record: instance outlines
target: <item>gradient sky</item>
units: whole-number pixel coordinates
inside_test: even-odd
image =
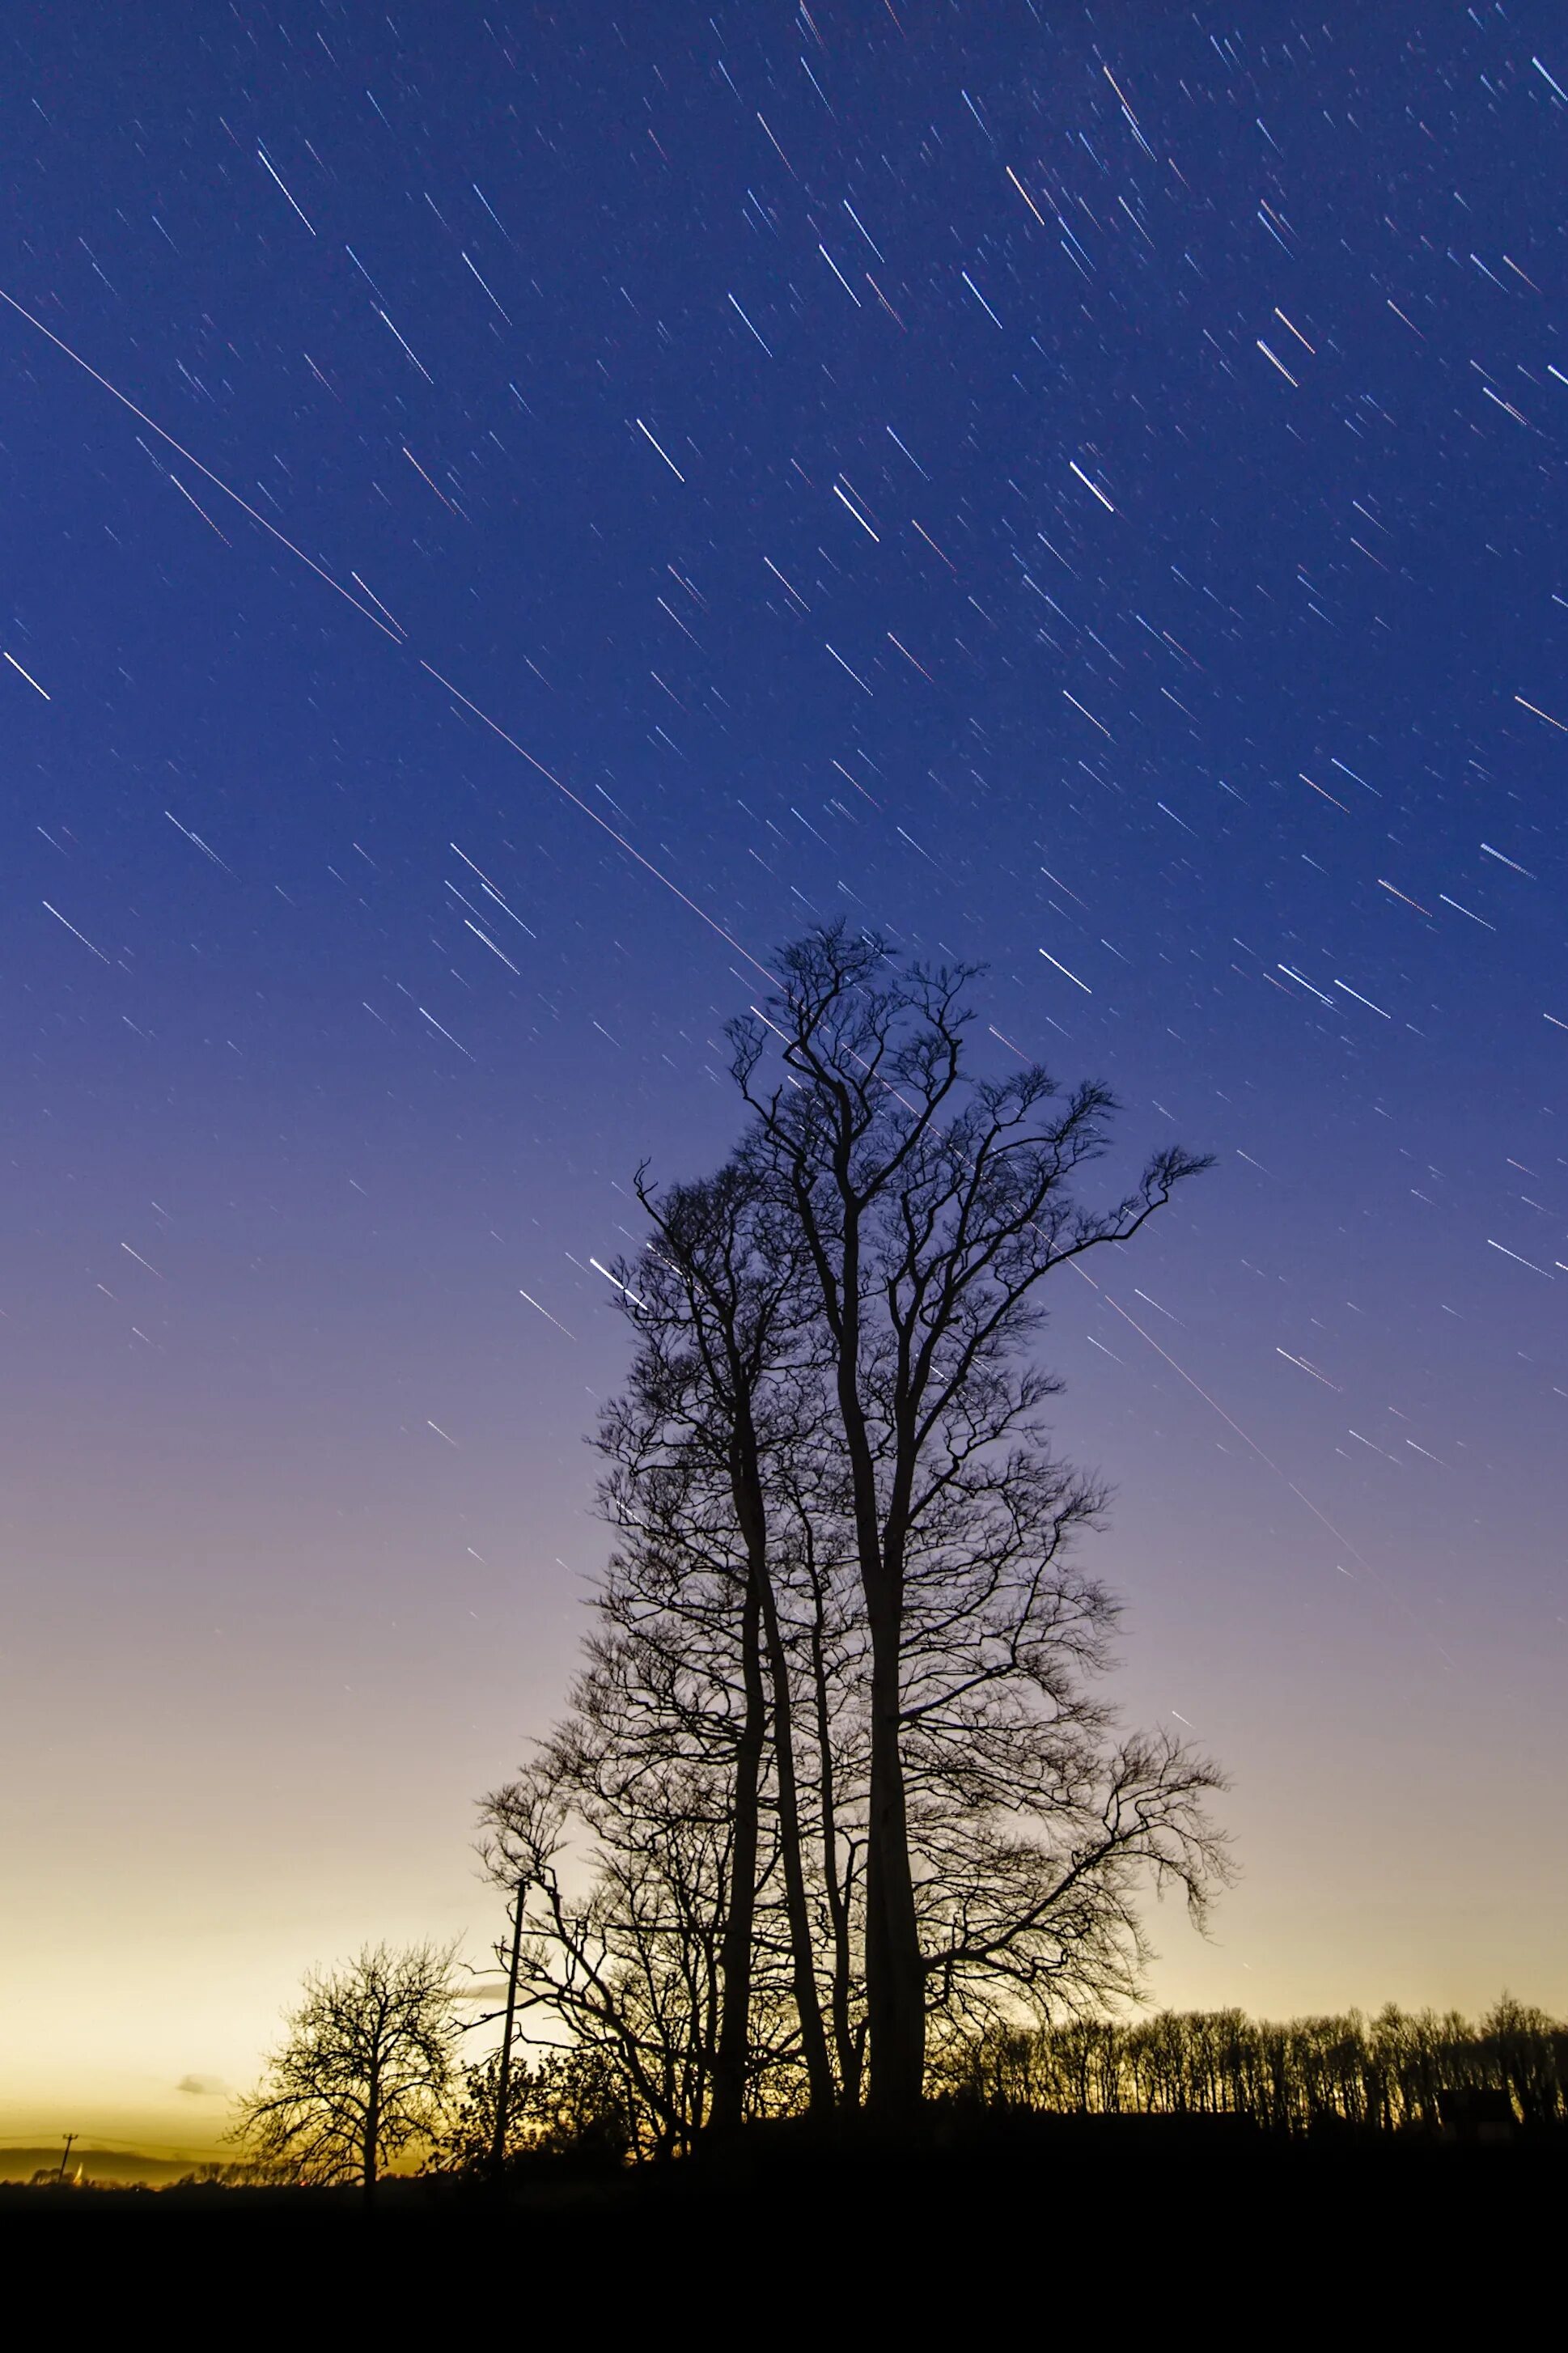
[[[759,986],[749,964],[815,916],[845,914],[924,952],[986,960],[981,1041],[1116,1087],[1131,1152],[1179,1137],[1219,1161],[1092,1290],[1064,1274],[1053,1304],[1061,1444],[1120,1491],[1097,1563],[1127,1599],[1126,1708],[1189,1724],[1227,1765],[1242,1879],[1208,1944],[1156,1915],[1160,1999],[1272,2011],[1519,1996],[1568,2008],[1563,1883],[1568,978],[1563,955],[1565,271],[1568,41],[1544,8],[1167,10],[889,0],[626,9],[58,5],[0,19],[4,825],[5,1498],[4,2131],[207,2143],[305,1968],[379,1935],[495,1933],[468,1850],[473,1808],[558,1704],[602,1549],[584,1438],[626,1359],[600,1260],[627,1244],[631,1170],[698,1171],[734,1133],[718,1028]]]

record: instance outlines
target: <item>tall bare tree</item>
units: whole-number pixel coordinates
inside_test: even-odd
[[[797,1235],[816,1287],[869,1641],[869,1792],[866,1863],[866,1978],[874,2106],[906,2111],[922,2096],[927,2000],[906,1770],[909,1701],[905,1681],[911,1564],[931,1527],[968,1502],[985,1515],[1007,1482],[1028,1484],[1039,1409],[1056,1386],[1025,1354],[1040,1325],[1039,1286],[1061,1266],[1109,1243],[1124,1243],[1205,1160],[1172,1146],[1153,1156],[1132,1193],[1100,1210],[1079,1202],[1073,1179],[1106,1149],[1112,1096],[1091,1084],[1063,1096],[1045,1069],[1033,1065],[1001,1080],[973,1077],[965,1066],[966,991],[974,971],[895,965],[880,943],[835,927],[815,933],[785,953],[781,989],[731,1029],[736,1080],[753,1115],[741,1163]]]
[[[382,1944],[368,1947],[333,1971],[308,1973],[300,2004],[287,2015],[285,2039],[268,2057],[261,2084],[240,2102],[232,2136],[302,2182],[328,2184],[358,2180],[368,2198],[387,2163],[436,2133],[456,2071],[452,1972],[455,1947],[424,1944],[395,1950]]]
[[[605,1417],[599,1442],[615,1465],[602,1493],[623,1540],[618,1591],[628,1596],[637,1566],[646,1573],[639,1621],[645,1640],[653,1639],[647,1568],[679,1630],[685,1596],[660,1576],[674,1564],[677,1588],[695,1586],[710,1609],[717,1551],[728,1565],[729,1625],[734,1686],[733,1848],[721,1945],[722,1987],[711,2122],[723,2129],[742,2121],[749,2069],[751,1994],[765,1783],[772,1786],[798,2029],[812,2107],[830,2108],[835,2093],[816,1980],[802,1848],[794,1715],[780,1609],[778,1549],[789,1540],[788,1464],[809,1441],[816,1393],[794,1322],[802,1303],[801,1270],[793,1235],[767,1214],[743,1171],[731,1162],[714,1178],[657,1194],[639,1171],[637,1194],[653,1229],[645,1256],[622,1272],[638,1342],[627,1391]]]
[[[1225,1865],[1202,1803],[1218,1778],[1207,1762],[1165,1738],[1120,1736],[1095,1686],[1111,1662],[1116,1605],[1074,1554],[1104,1502],[1100,1487],[1055,1459],[1041,1416],[1060,1385],[1034,1360],[1043,1278],[1102,1242],[1128,1240],[1200,1160],[1172,1151],[1152,1162],[1133,1193],[1098,1212],[1078,1203],[1072,1179],[1107,1145],[1111,1100],[1094,1087],[1061,1098],[1038,1069],[995,1082],[965,1071],[965,975],[893,967],[878,944],[826,931],[788,954],[784,992],[733,1029],[736,1075],[752,1117],[719,1175],[659,1195],[639,1176],[648,1246],[617,1271],[637,1343],[628,1387],[602,1420],[603,1506],[617,1535],[570,1712],[522,1777],[486,1800],[486,1833],[497,1881],[528,1885],[525,2001],[615,2060],[658,2148],[771,2108],[861,2104],[868,2040],[873,2104],[896,2112],[921,2096],[931,2024],[946,2046],[989,2026],[1132,1991],[1144,1951],[1136,1899],[1149,1883],[1175,1883],[1198,1912]]]

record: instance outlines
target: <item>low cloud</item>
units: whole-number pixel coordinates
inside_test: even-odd
[[[222,2079],[215,2075],[194,2073],[184,2075],[175,2087],[178,2093],[196,2096],[220,2096],[226,2094],[227,2087]]]

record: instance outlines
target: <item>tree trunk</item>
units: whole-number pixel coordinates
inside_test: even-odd
[[[720,1967],[722,1980],[710,2125],[715,2131],[733,2130],[742,2123],[749,2066],[754,1922],[759,1832],[759,1786],[766,1725],[766,1702],[760,1642],[761,1606],[760,1577],[754,1558],[748,1570],[741,1628],[744,1712],[736,1752],[730,1898],[720,1950]]]
[[[869,2109],[886,2118],[910,2116],[919,2109],[923,2094],[925,2018],[923,1980],[910,1854],[901,1750],[901,1609],[881,1591],[872,1592],[868,1612],[872,1648],[870,1790],[867,1873],[866,1970],[870,2052]]]
[[[887,2117],[912,2115],[921,2103],[924,2064],[924,1992],[909,1849],[901,1753],[902,1555],[893,1545],[885,1551],[880,1504],[860,1384],[861,1236],[847,1139],[842,1133],[834,1155],[833,1176],[845,1221],[834,1268],[808,1198],[797,1184],[797,1203],[817,1269],[834,1342],[836,1393],[851,1479],[858,1566],[872,1648],[871,1747],[867,1865],[866,1978],[870,2063],[869,2106]],[[910,1463],[898,1466],[907,1483]]]
[[[499,2177],[505,2160],[509,2117],[511,2067],[526,1880],[520,1878],[516,1885],[503,2031],[496,2084],[496,2103],[489,2154],[490,2171]]]
[[[779,1824],[792,1955],[792,1982],[807,2075],[809,2109],[814,2116],[830,2113],[835,2105],[835,2084],[816,1976],[814,1947],[805,1887],[794,1742],[793,1704],[788,1671],[771,1579],[764,1578],[763,1595],[763,1624],[773,1691],[773,1749],[778,1785]]]
[[[374,2199],[377,2179],[380,2118],[379,2080],[378,2072],[373,2071],[367,2094],[364,2120],[362,2161],[362,2182],[363,2197],[367,2203]]]
[[[840,2097],[845,2107],[859,2106],[863,2037],[856,2037],[850,2023],[851,1944],[849,1916],[850,1884],[839,1878],[838,1838],[831,1714],[823,1642],[824,1615],[822,1587],[813,1567],[814,1610],[811,1644],[816,1740],[818,1753],[819,1810],[825,1884],[832,1935],[831,2012],[839,2072]]]

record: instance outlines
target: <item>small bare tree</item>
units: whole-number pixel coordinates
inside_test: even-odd
[[[242,2101],[230,2137],[304,2184],[359,2182],[369,2198],[384,2168],[405,2148],[431,2138],[454,2081],[456,2025],[451,1974],[455,1947],[423,1944],[401,1949],[370,1946],[334,1971],[308,1973],[300,2003],[287,2015],[285,2039],[269,2056],[261,2084]]]
[[[515,2059],[503,2087],[500,2051],[464,2069],[458,2096],[434,2146],[430,2169],[490,2181],[508,2167],[537,2158],[561,2158],[589,2165],[619,2165],[636,2145],[636,2123],[626,2101],[623,2073],[602,2050],[585,2044],[542,2052],[532,2064]]]

